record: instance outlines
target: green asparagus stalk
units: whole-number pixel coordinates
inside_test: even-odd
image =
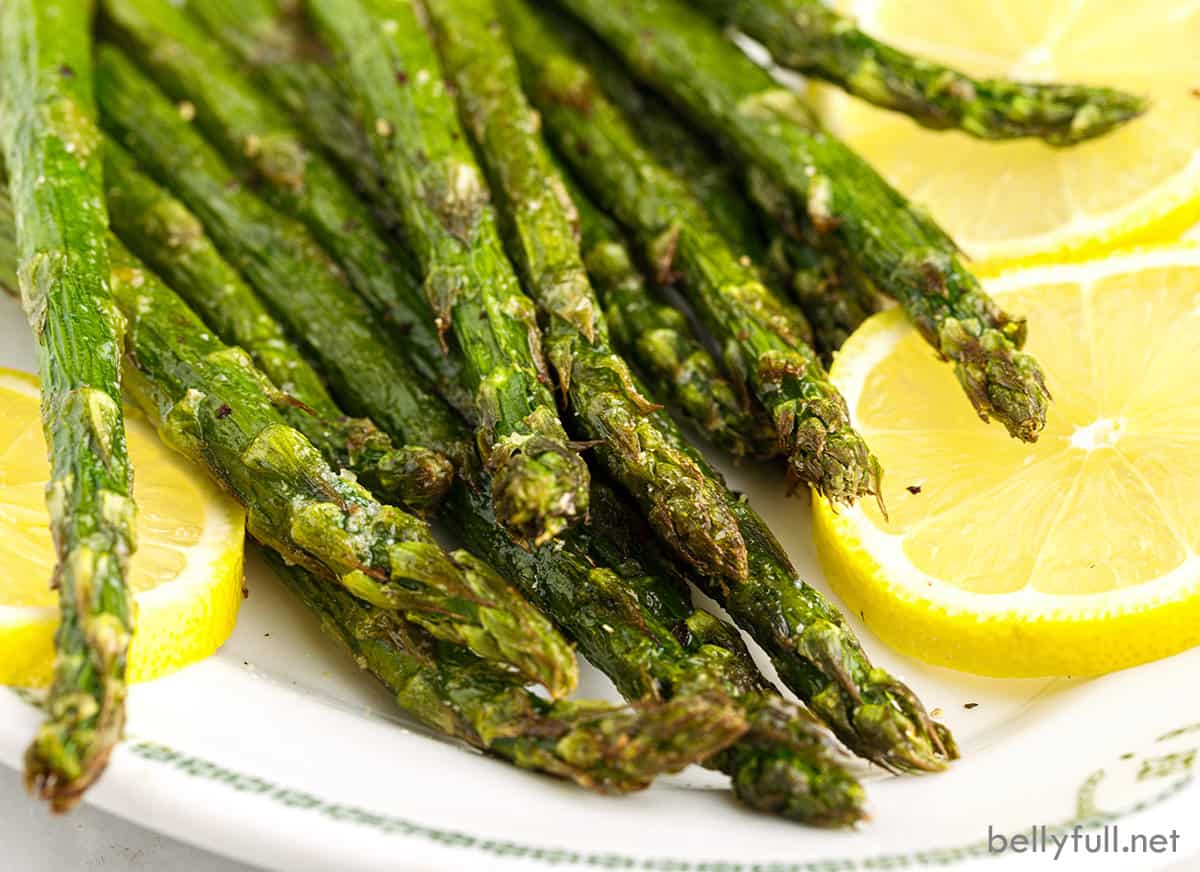
[[[827,239],[823,241],[808,215],[798,215],[789,198],[759,170],[752,168],[747,175],[747,186],[751,198],[765,213],[773,230],[766,260],[767,270],[776,276],[777,283],[786,286],[812,326],[815,347],[826,363],[862,323],[881,308],[881,298],[874,285],[843,248]]]
[[[458,95],[461,113],[491,180],[510,231],[510,249],[528,290],[548,319],[545,338],[548,359],[569,402],[579,434],[592,442],[595,455],[606,470],[635,497],[656,532],[677,555],[700,572],[738,582],[747,574],[747,559],[736,519],[725,505],[723,485],[707,476],[688,454],[675,448],[677,425],[646,396],[623,358],[611,348],[603,312],[589,281],[574,230],[574,210],[562,180],[537,129],[535,114],[524,97],[515,60],[505,41],[492,0],[430,0],[426,4],[443,63]]]
[[[452,329],[460,344],[479,415],[478,441],[494,481],[493,494],[501,522],[521,541],[548,542],[586,514],[589,472],[564,431],[548,381],[534,305],[524,294],[505,253],[484,180],[460,125],[433,47],[412,5],[374,0],[313,0],[308,6],[319,31],[341,63],[354,94],[357,118],[362,122],[381,165],[392,205],[402,218],[408,242],[424,275],[424,288],[441,331]]]
[[[365,131],[347,110],[347,100],[333,73],[329,57],[310,29],[303,12],[276,0],[207,0],[187,6],[187,12],[206,28],[208,34],[237,58],[257,85],[291,113],[293,120],[301,124],[313,141],[323,149],[372,204],[390,230],[400,230],[401,218],[388,204],[382,181],[383,174]]]
[[[483,554],[577,641],[586,657],[612,679],[622,694],[629,700],[677,700],[716,692],[728,696],[750,725],[745,735],[705,764],[731,775],[736,796],[750,807],[813,825],[846,826],[861,818],[862,789],[841,765],[823,730],[799,707],[780,698],[758,672],[737,631],[708,612],[691,608],[687,586],[670,574],[645,568],[646,542],[630,532],[630,508],[606,487],[594,484],[589,524],[567,534],[561,547],[524,551],[506,539],[493,524],[485,497],[458,486],[447,506],[446,521],[477,552]]]
[[[8,181],[6,173],[0,173],[0,197],[0,289],[11,296],[19,298],[17,270],[18,258],[16,231],[16,220],[11,198],[7,196],[8,190]]]
[[[728,247],[686,184],[660,166],[640,144],[615,107],[600,92],[586,67],[568,55],[554,30],[522,3],[505,0],[503,4],[532,98],[541,111],[548,134],[589,192],[633,233],[664,279],[680,273],[685,291],[721,347],[731,370],[747,385],[769,413],[793,483],[807,483],[834,503],[851,503],[865,494],[878,494],[879,465],[853,428],[843,399],[830,382],[814,352],[803,339],[807,324],[765,288],[755,267]]]
[[[424,377],[447,386],[458,383],[457,356],[445,354],[417,278],[394,259],[388,242],[372,213],[324,156],[310,149],[286,110],[254,88],[232,58],[170,0],[103,0],[107,28],[151,76],[165,93],[185,107],[199,129],[233,167],[255,183],[256,191],[275,208],[302,223],[341,266],[353,288],[383,316],[383,326],[413,349],[410,358]]]
[[[687,184],[695,197],[705,208],[714,225],[738,255],[749,257],[754,263],[763,263],[767,253],[761,218],[744,193],[744,172],[738,163],[724,160],[711,143],[696,135],[661,98],[638,84],[609,50],[577,22],[548,10],[540,13],[577,58],[587,65],[604,94],[620,111],[641,142],[663,165]]]
[[[368,416],[403,444],[421,444],[450,458],[459,470],[471,474],[474,459],[458,437],[457,419],[441,402],[431,402],[417,386],[421,381],[405,357],[378,324],[378,319],[342,278],[340,269],[302,225],[278,213],[242,185],[216,152],[176,110],[175,106],[117,49],[107,44],[100,48],[97,65],[97,88],[105,127],[112,137],[132,152],[144,170],[168,187],[198,217],[222,255],[244,276],[307,352],[320,355],[323,372],[349,412],[363,415],[366,395],[387,396],[388,402]],[[412,439],[411,426],[420,426],[420,440]]]
[[[794,211],[760,173],[751,170],[749,177],[740,165],[726,161],[658,98],[637,84],[604,47],[573,23],[556,16],[554,23],[560,35],[588,64],[605,93],[621,111],[647,149],[668,169],[685,182],[704,207],[722,236],[763,269],[773,289],[784,289],[799,307],[813,332],[808,340],[826,363],[854,330],[878,308],[878,293],[844,253],[825,252],[809,220],[798,221]],[[751,205],[751,200],[768,213],[766,217]]]
[[[520,766],[568,779],[602,793],[625,793],[646,787],[658,774],[676,771],[719,752],[747,728],[740,714],[720,693],[684,695],[664,704],[646,704],[630,709],[596,701],[570,700],[550,703],[527,691],[513,676],[455,646],[438,642],[418,627],[369,606],[300,569],[276,562],[279,578],[318,617],[329,634],[341,641],[359,664],[395,693],[398,705],[427,726]]]
[[[57,560],[53,584],[59,590],[60,624],[55,636],[56,656],[46,718],[25,756],[26,785],[59,812],[70,809],[103,772],[124,727],[127,653],[134,623],[134,605],[125,580],[129,558],[135,546],[132,474],[126,450],[120,378],[122,322],[112,302],[108,279],[107,222],[93,88],[90,4],[84,0],[11,0],[0,7],[0,139],[10,177],[18,283],[27,317],[37,343],[44,433],[52,467],[46,495]]]
[[[113,231],[190,305],[226,344],[243,347],[257,366],[289,399],[279,408],[289,424],[304,434],[336,468],[351,470],[368,489],[386,502],[396,502],[423,513],[434,509],[447,492],[455,470],[450,460],[438,453],[419,446],[398,447],[368,419],[346,417],[336,405],[319,376],[239,274],[220,255],[197,219],[184,205],[139,170],[133,157],[114,141],[105,144],[105,184]]]
[[[881,107],[905,113],[924,126],[936,129],[957,129],[983,139],[998,140],[1037,137],[1054,146],[1069,146],[1104,134],[1146,111],[1145,99],[1112,89],[1070,84],[1036,84],[1003,79],[980,79],[908,53],[866,35],[853,21],[822,0],[691,0],[691,5],[723,25],[735,27],[762,43],[779,65],[829,81],[856,96]]]
[[[131,391],[169,445],[194,460],[247,508],[248,531],[291,563],[299,565],[381,609],[400,612],[438,638],[469,648],[481,657],[510,666],[526,678],[543,683],[557,698],[573,690],[576,679],[573,653],[548,622],[483,562],[462,551],[447,554],[437,545],[424,521],[380,503],[354,481],[336,473],[302,434],[289,426],[277,410],[278,391],[240,348],[224,345],[164,283],[113,237],[111,241],[114,298],[128,320],[127,380]]]
[[[920,332],[941,355],[955,365],[956,375],[981,418],[1000,420],[1014,437],[1033,442],[1043,428],[1049,399],[1041,369],[1033,358],[1019,351],[1026,338],[1026,323],[1003,312],[982,290],[977,279],[963,266],[953,242],[931,219],[913,207],[852,150],[822,130],[800,97],[782,87],[722,35],[713,23],[676,0],[559,0],[609,43],[641,79],[665,96],[690,118],[751,165],[757,166],[785,191],[822,234],[833,238],[880,290],[896,297]],[[559,81],[565,87],[582,87],[578,81]]]
[[[722,366],[695,335],[684,314],[666,302],[646,281],[616,224],[593,204],[589,196],[565,176],[579,219],[582,248],[591,281],[601,300],[614,343],[637,365],[655,397],[662,398],[713,443],[737,457],[767,458],[778,450],[772,427],[760,408],[728,379]]]

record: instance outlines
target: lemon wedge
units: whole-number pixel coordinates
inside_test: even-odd
[[[1170,655],[1200,643],[1200,296],[1200,247],[1180,246],[1115,255],[1109,259],[1007,272],[986,284],[1004,308],[1029,318],[1029,349],[1043,363],[1054,399],[1046,431],[1034,447],[1023,444],[975,418],[952,374],[896,310],[873,317],[850,339],[835,361],[831,377],[846,397],[857,427],[882,462],[888,519],[872,504],[838,512],[815,500],[815,538],[827,576],[839,595],[884,641],[921,660],[970,672],[996,676],[1094,675]]]
[[[130,582],[137,600],[137,626],[131,647],[128,672],[130,681],[145,681],[162,676],[210,655],[231,635],[242,598],[244,518],[241,508],[217,490],[184,459],[161,444],[151,426],[132,409],[127,409],[127,434],[135,475],[135,496],[139,510],[137,530],[138,549],[131,563]],[[26,374],[0,369],[0,684],[29,687],[47,686],[53,670],[53,635],[58,621],[57,594],[49,588],[54,556],[43,492],[49,473],[39,414],[38,383]]]
[[[985,273],[1020,262],[1055,262],[1092,257],[1118,245],[1173,240],[1200,215],[1200,3],[1165,0],[1135,3],[1120,0],[961,0],[949,5],[942,0],[851,0],[844,4],[868,34],[976,75],[1108,85],[1151,98],[1151,111],[1114,133],[1072,148],[1055,149],[1036,141],[985,143],[960,133],[931,132],[896,114],[871,107],[825,86],[819,90],[827,123],[918,205],[928,208]]]

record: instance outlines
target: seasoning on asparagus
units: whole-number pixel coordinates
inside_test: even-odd
[[[660,166],[641,145],[613,105],[600,93],[587,69],[563,50],[553,29],[524,5],[506,0],[503,4],[533,100],[541,111],[547,133],[588,191],[635,235],[647,257],[664,277],[679,274],[684,290],[720,346],[730,368],[768,410],[792,480],[808,484],[833,502],[851,503],[865,494],[878,494],[879,466],[851,425],[844,401],[830,382],[812,348],[802,340],[808,325],[764,287],[755,267],[728,247],[686,184]]]
[[[1054,146],[1069,146],[1102,135],[1145,112],[1145,99],[1107,88],[1070,84],[1020,82],[1007,79],[981,79],[908,53],[868,36],[854,21],[823,0],[690,0],[691,5],[723,25],[733,25],[765,46],[779,65],[828,81],[873,104],[907,114],[922,125],[936,129],[957,129],[983,139],[1039,138]]]
[[[722,35],[716,24],[676,0],[557,0],[595,30],[642,79],[748,163],[759,167],[803,209],[823,235],[832,236],[880,290],[897,298],[918,330],[944,358],[954,363],[956,375],[981,418],[999,420],[1017,438],[1033,442],[1044,427],[1049,398],[1040,367],[1032,357],[1019,351],[1026,338],[1026,323],[1001,311],[962,263],[953,241],[928,217],[912,206],[860,157],[822,129],[798,95],[783,88]]]
[[[725,375],[724,369],[694,333],[684,314],[665,301],[646,281],[615,222],[597,208],[586,193],[564,175],[579,221],[582,248],[592,285],[601,299],[613,341],[636,365],[641,375],[648,381],[653,395],[665,401],[715,444],[736,457],[768,458],[777,454],[777,444],[770,422],[742,386],[735,386]]]
[[[246,507],[248,532],[286,558],[381,609],[400,612],[438,638],[467,647],[481,657],[509,666],[530,680],[541,682],[556,697],[568,694],[577,682],[573,653],[545,618],[483,563],[464,551],[446,553],[436,544],[426,523],[396,508],[377,503],[358,483],[335,472],[302,434],[289,426],[277,410],[277,390],[242,349],[226,345],[161,281],[116,239],[111,239],[114,296],[128,323],[127,379],[130,389],[168,444],[208,470],[213,478]]]
[[[458,383],[457,356],[444,353],[419,283],[404,263],[397,263],[390,245],[372,213],[323,155],[310,149],[287,111],[261,92],[237,69],[236,62],[170,0],[103,0],[108,28],[170,98],[191,107],[195,124],[231,165],[255,184],[255,190],[275,208],[301,222],[342,268],[351,286],[384,317],[382,322],[395,339],[410,345],[413,364],[424,377],[447,386]]]
[[[587,788],[609,794],[626,793],[647,787],[658,774],[674,772],[719,752],[743,732],[747,724],[719,693],[685,695],[663,704],[644,704],[631,709],[589,699],[548,702],[525,689],[513,675],[457,647],[434,639],[420,628],[364,603],[298,568],[274,561],[279,577],[320,619],[326,630],[345,645],[357,662],[393,692],[400,707],[431,728],[520,766],[571,780]]]
[[[451,411],[416,387],[421,380],[388,334],[381,329],[373,312],[349,287],[336,264],[302,225],[274,210],[244,187],[200,134],[178,114],[174,105],[116,48],[104,44],[97,55],[97,91],[106,130],[134,155],[143,169],[172,191],[199,218],[219,251],[243,275],[306,351],[320,355],[323,373],[349,413],[363,414],[367,394],[387,396],[388,402],[368,416],[403,444],[419,444],[401,421],[420,422],[420,444],[446,455],[469,476],[473,466],[473,451],[466,451],[457,436],[457,421]]]
[[[624,359],[611,348],[604,316],[589,280],[574,231],[574,209],[538,130],[536,116],[523,95],[519,74],[491,0],[429,0],[426,5],[446,72],[454,84],[463,117],[490,178],[508,228],[512,258],[523,276],[527,290],[547,316],[546,353],[570,406],[579,434],[593,442],[593,452],[608,472],[633,495],[656,532],[676,554],[699,571],[738,582],[747,574],[747,559],[736,519],[724,504],[723,489],[662,432],[677,427],[642,390]]]
[[[649,532],[629,523],[631,508],[606,486],[594,484],[589,524],[568,533],[560,547],[544,547],[531,553],[506,540],[492,520],[486,498],[463,487],[455,488],[444,518],[476,552],[484,555],[579,644],[584,655],[613,680],[621,693],[629,700],[678,700],[719,691],[748,721],[749,730],[726,750],[705,763],[731,776],[737,798],[752,808],[813,825],[846,826],[862,818],[863,790],[842,766],[825,732],[803,709],[780,698],[760,674],[735,629],[709,613],[692,608],[686,584],[669,569],[671,559],[659,554],[657,570],[648,567],[647,559],[658,553],[642,539]]]
[[[403,220],[405,237],[423,272],[425,291],[442,331],[452,330],[461,347],[478,412],[478,440],[493,480],[499,520],[520,540],[541,544],[586,516],[588,471],[562,426],[542,356],[540,333],[533,304],[524,294],[506,255],[484,179],[461,127],[433,47],[412,4],[359,0],[315,0],[307,5],[322,36],[338,58],[354,96],[358,119],[363,123],[381,165],[391,203]]]
[[[16,223],[17,276],[24,307],[38,347],[44,431],[52,467],[46,495],[57,563],[52,584],[59,589],[60,621],[47,715],[25,757],[26,785],[59,812],[70,809],[103,772],[124,727],[127,653],[136,616],[125,573],[135,544],[131,470],[126,449],[120,374],[122,322],[110,296],[107,224],[92,72],[91,4],[82,0],[13,0],[0,5],[0,131]]]

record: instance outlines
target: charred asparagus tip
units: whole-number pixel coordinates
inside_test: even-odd
[[[557,743],[556,750],[562,759],[587,771],[605,773],[603,778],[589,785],[606,792],[625,792],[645,787],[659,774],[676,772],[691,764],[701,762],[726,748],[746,732],[747,723],[739,707],[723,692],[711,692],[683,695],[664,703],[640,707],[614,715],[606,711],[597,717],[584,712],[578,723]]]
[[[80,758],[78,750],[69,748],[64,741],[67,737],[66,730],[76,731],[78,724],[65,729],[53,723],[42,726],[36,739],[25,753],[25,787],[33,796],[49,803],[52,811],[59,814],[69,812],[78,804],[86,792],[105,770],[111,751],[111,745],[83,750],[84,756]]]
[[[764,697],[756,704],[749,705],[750,727],[745,736],[722,755],[728,765],[721,767],[731,775],[735,793],[742,802],[755,809],[815,826],[832,827],[849,827],[865,817],[863,806],[865,794],[860,784],[841,764],[829,735],[807,712],[780,698]]]
[[[844,409],[835,401],[823,400],[809,404],[805,415],[777,415],[781,444],[787,446],[789,477],[793,484],[807,483],[832,503],[850,505],[865,495],[878,495],[880,491],[881,467],[862,438],[850,426]]]
[[[856,681],[844,665],[858,645],[840,626],[827,622],[818,622],[807,629],[802,638],[804,655],[835,680],[811,699],[810,708],[832,726],[838,737],[851,751],[893,772],[938,772],[959,755],[953,739],[946,727],[934,722],[911,689],[882,669],[873,667],[865,677]]]
[[[955,363],[956,376],[981,418],[986,421],[994,418],[1002,422],[1011,435],[1027,442],[1035,442],[1045,426],[1050,397],[1041,369],[1032,357],[1017,350],[1013,341],[1001,331],[994,329],[981,329],[977,323],[952,319],[946,321],[940,330],[939,341],[942,354]]]
[[[539,546],[555,538],[587,513],[589,478],[586,465],[579,455],[553,440],[532,436],[524,439],[519,445],[510,444],[502,445],[493,456],[491,465],[494,471],[492,487],[497,519],[517,540]]]

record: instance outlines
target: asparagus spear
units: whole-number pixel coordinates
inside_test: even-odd
[[[716,692],[728,696],[750,724],[747,734],[705,764],[729,774],[738,798],[751,807],[814,825],[845,826],[861,818],[862,789],[839,763],[823,731],[804,710],[779,698],[758,672],[737,631],[709,613],[691,608],[686,586],[668,572],[655,572],[643,565],[648,552],[644,540],[630,534],[629,509],[609,488],[594,484],[589,525],[569,532],[560,547],[525,551],[505,539],[492,523],[486,498],[463,487],[455,488],[444,518],[471,548],[484,555],[578,642],[585,656],[612,679],[620,692],[630,700],[666,700]]]
[[[649,704],[628,709],[597,701],[571,700],[550,703],[525,690],[512,675],[456,647],[433,639],[419,627],[375,609],[340,590],[324,584],[304,570],[275,561],[279,577],[320,619],[328,633],[341,641],[360,664],[394,693],[399,706],[429,727],[520,766],[565,778],[602,793],[624,793],[644,788],[660,773],[673,772],[720,751],[747,728],[739,713],[719,693],[684,695],[664,704]]]
[[[575,57],[587,65],[603,93],[620,111],[641,142],[661,163],[687,184],[697,200],[702,203],[720,234],[739,256],[746,256],[756,263],[762,263],[767,254],[761,219],[744,194],[744,174],[739,163],[725,160],[713,146],[678,118],[674,110],[657,96],[636,82],[612,52],[577,22],[548,10],[541,13]]]
[[[440,402],[430,402],[425,393],[415,387],[421,379],[382,329],[372,311],[343,280],[340,270],[302,225],[278,213],[241,185],[213,149],[164,96],[117,48],[104,44],[97,55],[97,88],[105,127],[114,139],[128,148],[146,171],[171,189],[201,221],[220,252],[244,276],[307,350],[322,357],[322,370],[350,412],[362,415],[367,394],[387,396],[388,402],[368,416],[404,444],[419,444],[407,427],[420,426],[420,444],[450,457],[460,471],[470,472],[474,461],[459,439],[456,417]],[[401,427],[401,420],[420,423]]]
[[[844,400],[832,386],[810,346],[802,340],[808,325],[767,290],[750,261],[741,259],[724,241],[684,183],[657,164],[639,143],[614,106],[596,88],[588,70],[564,50],[553,29],[523,4],[506,0],[503,4],[532,98],[541,111],[548,134],[590,192],[635,235],[650,260],[665,278],[680,272],[685,290],[721,347],[731,369],[748,386],[770,414],[792,481],[807,483],[833,502],[851,503],[864,494],[878,493],[879,466],[850,424]]]
[[[747,558],[735,516],[725,506],[723,487],[674,444],[676,424],[644,393],[623,358],[611,348],[603,312],[592,289],[573,229],[574,212],[569,196],[536,127],[535,114],[523,96],[515,59],[506,43],[491,0],[431,0],[426,4],[443,63],[459,98],[460,110],[501,204],[501,214],[509,226],[510,248],[529,292],[547,317],[546,350],[571,409],[579,434],[593,442],[595,455],[607,471],[633,495],[661,539],[680,557],[701,572],[738,582],[747,574]]]
[[[812,220],[821,234],[831,236],[881,290],[897,298],[921,333],[943,357],[954,363],[958,379],[981,417],[999,419],[1014,437],[1033,442],[1044,427],[1049,398],[1041,370],[1033,358],[1019,351],[1026,337],[1026,323],[1001,311],[962,263],[953,243],[933,221],[910,205],[861,158],[823,130],[798,95],[784,89],[724,37],[712,22],[675,0],[559,0],[608,42],[639,76],[748,163],[766,172]],[[581,86],[560,76],[557,84],[570,88]],[[577,100],[587,96],[586,92],[569,95]]]
[[[460,126],[431,42],[411,4],[366,0],[314,0],[308,5],[319,31],[341,61],[355,97],[357,112],[383,170],[390,201],[402,218],[408,241],[425,277],[424,287],[441,331],[452,329],[461,346],[480,419],[479,442],[493,478],[499,520],[521,541],[548,542],[586,514],[588,469],[567,438],[549,387],[533,303],[523,293],[505,253],[484,180]]]
[[[105,184],[113,230],[185,299],[226,344],[242,346],[257,366],[289,399],[279,409],[290,424],[303,433],[336,467],[352,471],[378,497],[423,512],[432,510],[446,494],[455,471],[450,459],[420,446],[397,446],[368,419],[346,417],[336,405],[319,376],[238,273],[222,258],[206,235],[202,224],[185,206],[139,170],[133,157],[114,141],[105,144]]]
[[[390,246],[371,212],[322,154],[311,151],[286,111],[254,88],[236,67],[232,58],[170,0],[103,0],[108,28],[168,96],[186,106],[196,125],[234,168],[242,172],[273,207],[302,223],[341,266],[353,288],[379,312],[392,335],[412,347],[411,359],[424,377],[447,386],[458,383],[457,356],[445,354],[433,325],[433,316],[416,279],[404,265],[395,263]]]
[[[51,476],[46,495],[57,560],[53,583],[59,590],[61,621],[55,637],[56,658],[46,717],[25,757],[26,785],[59,812],[69,810],[103,772],[125,724],[126,658],[134,622],[134,609],[126,578],[129,557],[135,546],[131,470],[126,450],[119,365],[123,327],[112,302],[108,281],[107,222],[93,91],[89,3],[79,0],[11,0],[0,7],[0,136],[10,180],[15,227],[16,274],[26,314],[37,341],[44,433],[50,456]]]
[[[278,391],[240,348],[224,345],[173,292],[114,237],[111,241],[114,298],[128,321],[127,379],[130,389],[168,444],[194,460],[247,508],[249,532],[292,563],[302,566],[381,609],[400,612],[438,638],[468,647],[481,657],[509,665],[528,678],[542,683],[557,697],[572,691],[576,677],[572,652],[544,618],[483,563],[465,552],[444,553],[422,520],[375,501],[363,487],[333,471],[307,439],[288,425],[276,409]]]
[[[579,219],[582,248],[591,281],[602,301],[614,343],[637,365],[642,375],[648,379],[653,394],[675,408],[709,440],[737,457],[766,458],[776,453],[776,441],[769,422],[753,401],[727,378],[722,366],[695,336],[684,314],[667,303],[647,283],[615,222],[599,210],[569,176],[564,176]]]
[[[1145,99],[1111,89],[1069,84],[1035,84],[1002,79],[978,79],[951,68],[911,55],[865,34],[853,21],[822,0],[691,0],[691,5],[723,25],[734,26],[764,44],[779,65],[826,80],[875,105],[905,113],[924,126],[936,129],[958,129],[982,139],[1040,138],[1053,146],[1069,146],[1104,134],[1146,111]]]

